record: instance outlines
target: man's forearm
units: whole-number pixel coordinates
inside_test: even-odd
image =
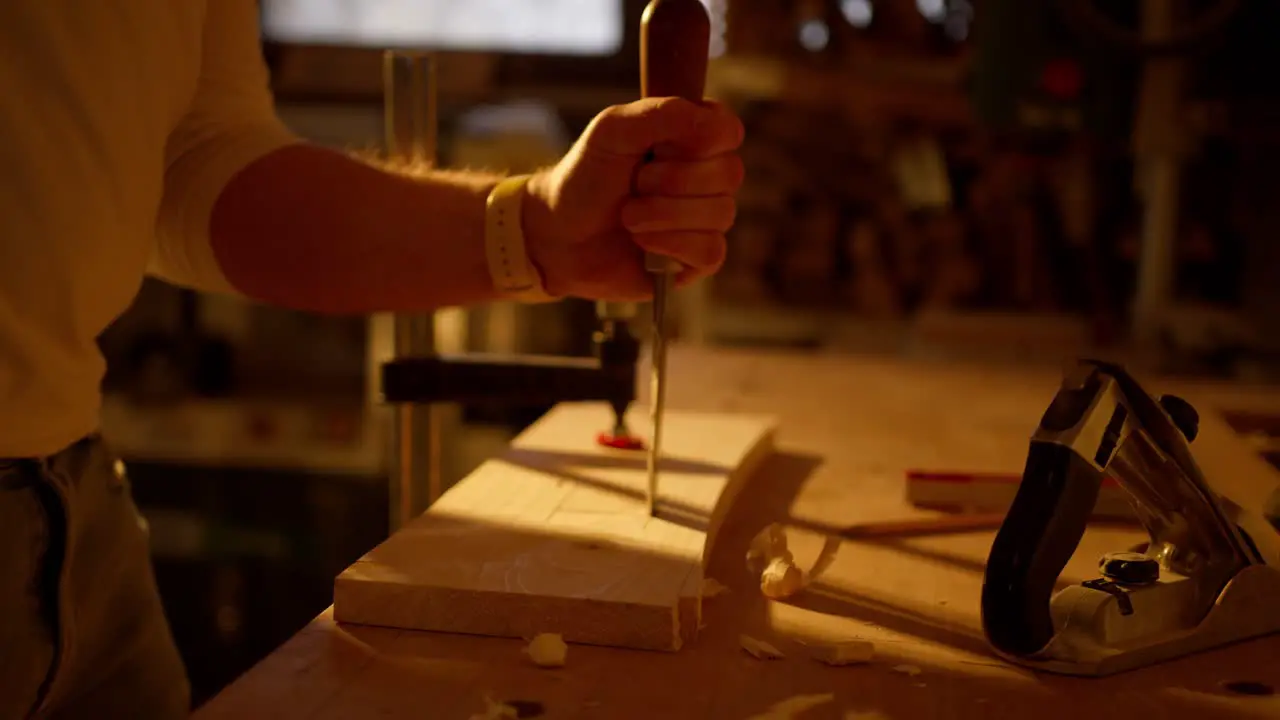
[[[264,302],[315,312],[353,314],[386,311],[416,311],[489,301],[497,298],[486,264],[483,233],[486,198],[500,177],[476,173],[433,172],[415,176],[389,173],[337,152],[305,144],[287,147],[269,154],[240,172],[221,193],[211,217],[210,232],[215,257],[227,278],[239,291]]]

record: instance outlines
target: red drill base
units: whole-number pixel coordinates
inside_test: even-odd
[[[618,435],[606,432],[602,432],[597,435],[597,442],[599,445],[613,449],[628,450],[640,450],[644,449],[643,441],[639,438],[627,435]]]

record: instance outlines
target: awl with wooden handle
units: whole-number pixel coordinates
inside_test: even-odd
[[[652,0],[645,10],[641,22],[641,97],[677,97],[700,103],[704,97],[710,45],[710,19],[701,0]],[[654,277],[653,302],[653,329],[651,371],[651,405],[652,437],[648,448],[646,497],[650,516],[656,513],[658,473],[665,398],[666,350],[667,334],[666,321],[668,297],[676,274],[681,270],[680,264],[666,257],[646,252],[645,267]]]

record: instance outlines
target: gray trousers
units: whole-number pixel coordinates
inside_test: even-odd
[[[0,720],[16,720],[25,718],[163,720],[188,717],[190,700],[184,666],[173,642],[157,590],[149,553],[147,527],[134,505],[124,467],[99,438],[90,437],[49,458],[0,460]]]

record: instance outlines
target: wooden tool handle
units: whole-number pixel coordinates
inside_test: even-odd
[[[904,520],[895,520],[863,523],[846,528],[841,532],[841,537],[849,539],[872,539],[921,536],[960,533],[998,529],[1004,523],[1005,513],[982,513],[980,514],[962,514]]]
[[[643,97],[678,97],[699,103],[704,98],[710,43],[710,19],[701,0],[652,0],[645,10],[641,22],[641,93]]]
[[[701,0],[652,0],[644,11],[641,22],[640,48],[642,97],[677,97],[696,102],[704,100],[709,53],[711,24],[708,14]],[[679,264],[665,257],[647,253],[645,260],[646,270],[656,273],[672,273],[680,271]]]

